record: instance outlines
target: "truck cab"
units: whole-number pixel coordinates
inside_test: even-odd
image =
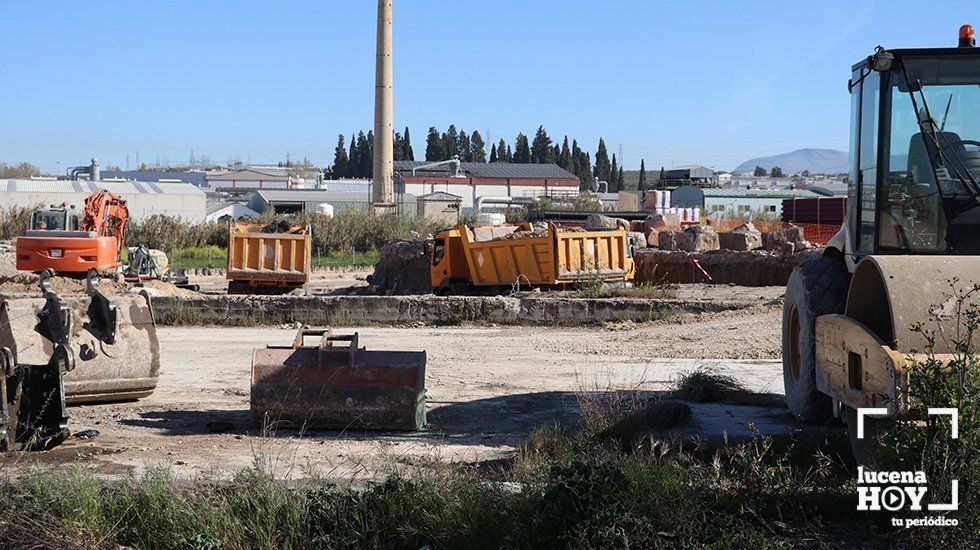
[[[469,278],[469,272],[464,253],[460,231],[458,227],[438,232],[433,239],[425,242],[425,255],[429,258],[430,278],[434,293],[442,295],[449,294],[456,286],[465,285]]]

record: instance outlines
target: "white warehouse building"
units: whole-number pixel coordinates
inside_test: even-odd
[[[126,199],[131,219],[138,221],[157,214],[180,218],[190,223],[204,222],[206,214],[205,193],[190,183],[169,183],[155,182],[22,179],[0,179],[0,204],[4,207],[34,208],[65,203],[83,210],[85,198],[102,188]]]
[[[692,185],[686,185],[673,190],[671,194],[671,206],[681,208],[700,208],[703,215],[710,217],[776,219],[781,219],[783,200],[797,198],[815,198],[821,196],[809,190],[770,189],[704,188]]]

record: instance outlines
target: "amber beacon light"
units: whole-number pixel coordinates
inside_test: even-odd
[[[967,24],[960,27],[959,34],[959,47],[975,47],[975,38],[974,27],[971,25]]]

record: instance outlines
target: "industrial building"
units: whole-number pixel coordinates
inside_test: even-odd
[[[659,187],[674,187],[688,185],[692,185],[708,187],[718,186],[719,182],[713,169],[700,165],[691,165],[678,167],[665,170],[663,180],[658,183]]]
[[[201,189],[186,183],[163,183],[127,181],[112,181],[8,179],[0,181],[0,203],[6,207],[35,208],[54,204],[59,205],[64,203],[82,208],[87,197],[94,192],[103,189],[121,196],[127,200],[131,220],[139,221],[155,214],[177,217],[191,223],[202,223],[206,217],[205,194]]]
[[[681,208],[700,208],[703,215],[736,218],[779,219],[782,215],[783,200],[788,199],[817,197],[817,194],[807,190],[767,189],[706,188],[694,185],[686,185],[673,190],[670,198],[671,206]]]
[[[206,174],[206,185],[209,190],[234,189],[287,189],[290,185],[290,175],[282,170],[273,171],[261,171],[250,168],[237,170],[226,172],[215,172]]]
[[[200,187],[204,187],[206,182],[206,173],[202,171],[176,171],[154,170],[101,170],[101,177],[106,180],[120,179],[144,182],[165,183],[187,183]]]
[[[350,210],[359,210],[366,211],[370,209],[371,197],[369,193],[361,192],[294,189],[264,189],[254,192],[247,205],[253,211],[263,214],[271,207],[275,208],[276,213],[281,214],[306,212],[314,214],[322,203],[332,205],[334,213],[338,214]],[[410,194],[402,194],[399,203],[399,213],[414,216],[416,212],[415,196]]]
[[[422,161],[395,161],[396,199],[399,194],[422,195],[439,192],[448,193],[462,198],[461,208],[465,212],[471,211],[478,197],[532,197],[537,198],[549,196],[562,197],[578,196],[580,180],[572,173],[554,164],[526,164],[463,162],[446,161],[439,166],[425,167],[434,164]]]
[[[437,192],[419,196],[416,198],[417,208],[417,215],[422,218],[456,224],[460,222],[460,206],[462,202],[462,197],[443,192]]]

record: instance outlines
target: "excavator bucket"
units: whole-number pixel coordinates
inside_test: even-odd
[[[74,368],[64,376],[65,399],[68,404],[134,400],[152,394],[159,377],[159,344],[152,312],[146,295],[106,297],[98,288],[98,277],[94,272],[89,275],[87,286],[88,298],[61,298],[51,291],[48,284],[49,274],[41,273],[43,299],[14,299],[6,301],[8,316],[4,327],[16,342],[19,363],[35,365],[48,364],[56,347],[56,335],[41,319],[47,309],[58,309],[67,320],[68,345],[75,362]]]
[[[359,346],[358,334],[337,336],[328,329],[299,329],[292,346],[268,346],[254,351],[251,372],[251,414],[256,425],[265,428],[283,427],[305,429],[345,430],[350,429],[416,431],[425,426],[425,406],[424,383],[426,356],[425,351],[369,351]],[[303,340],[309,336],[320,336],[319,345],[305,346]]]

